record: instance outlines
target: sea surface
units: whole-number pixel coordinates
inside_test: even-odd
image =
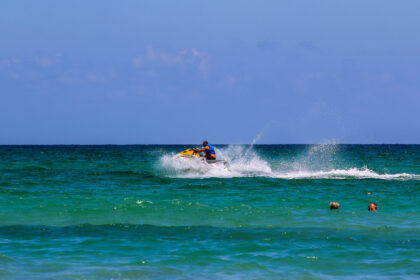
[[[0,146],[0,279],[352,279],[420,279],[420,145],[347,145],[326,144],[322,145],[267,145],[243,146],[215,145],[218,157],[229,164],[208,164],[197,159],[178,158],[176,153],[192,145],[172,146]],[[377,203],[379,211],[370,213],[367,209],[369,202]],[[340,210],[329,211],[330,201],[339,201]]]

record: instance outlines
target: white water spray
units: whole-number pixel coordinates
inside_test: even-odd
[[[244,146],[234,145],[222,148],[216,148],[218,159],[226,160],[229,164],[207,164],[206,162],[196,158],[182,158],[175,154],[168,154],[163,156],[159,162],[169,176],[183,178],[213,178],[254,177],[265,177],[287,179],[368,179],[395,180],[420,180],[420,174],[397,173],[395,174],[380,174],[366,167],[360,168],[355,167],[345,168],[337,167],[337,162],[340,161],[337,152],[340,146],[333,144],[321,144],[311,146],[300,154],[293,158],[285,159],[280,157],[269,160],[263,158],[252,148]]]
[[[260,139],[268,128],[269,128],[270,124],[269,122],[268,124],[266,124],[263,128],[254,138],[251,143],[249,147],[246,151],[245,154],[248,155],[248,154],[252,149],[257,142],[257,141],[261,140]]]

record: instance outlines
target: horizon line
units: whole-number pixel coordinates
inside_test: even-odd
[[[150,143],[144,144],[146,143],[140,144],[110,144],[112,143],[104,144],[56,144],[58,143],[52,144],[31,144],[25,143],[27,144],[0,144],[0,146],[153,146],[151,145],[160,146],[185,146],[192,145],[190,146],[198,145],[200,146],[201,144],[194,143],[178,144],[172,144],[168,143],[162,144],[163,143],[157,144]],[[242,143],[213,143],[213,145],[239,145],[258,146],[281,145],[420,145],[420,143],[264,143],[258,144]]]

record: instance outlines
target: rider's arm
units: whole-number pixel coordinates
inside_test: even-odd
[[[194,148],[194,151],[198,153],[203,152],[209,149],[209,146],[206,146],[201,149]]]

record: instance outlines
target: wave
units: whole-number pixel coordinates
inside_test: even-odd
[[[278,178],[291,179],[304,179],[308,178],[319,179],[371,179],[394,180],[399,179],[404,180],[408,180],[413,179],[418,180],[420,179],[420,175],[414,174],[405,173],[389,174],[379,174],[367,168],[352,168],[348,169],[335,169],[327,171],[303,171],[280,173],[276,174],[272,177]]]
[[[413,243],[417,243],[416,237],[418,232],[418,228],[403,228],[394,226],[378,227],[372,225],[360,227],[342,228],[321,226],[299,226],[295,227],[271,226],[222,226],[200,225],[183,225],[179,226],[169,225],[135,224],[125,223],[115,223],[111,224],[82,224],[62,226],[40,225],[0,225],[0,237],[11,239],[18,237],[18,238],[47,237],[46,241],[52,238],[66,237],[70,238],[75,237],[86,236],[98,238],[109,236],[123,238],[133,238],[137,240],[140,238],[172,238],[175,236],[185,237],[187,236],[191,237],[195,236],[201,239],[219,239],[223,238],[231,240],[234,234],[235,239],[242,239],[246,240],[249,238],[260,240],[269,236],[273,238],[279,238],[279,233],[283,236],[279,239],[290,238],[296,238],[298,235],[300,240],[311,240],[316,236],[321,237],[334,235],[335,237],[345,239],[349,236],[357,236],[372,239],[370,242],[376,242],[377,238],[371,236],[372,232],[380,230],[382,234],[393,234],[404,235],[408,238],[412,239]],[[399,241],[398,237],[395,238]]]
[[[254,149],[247,149],[242,146],[230,146],[226,148],[217,149],[218,158],[226,160],[229,164],[208,164],[204,161],[194,158],[184,158],[174,154],[168,154],[161,156],[160,163],[165,170],[167,175],[171,177],[184,178],[224,178],[247,177],[264,177],[284,179],[369,179],[392,180],[420,180],[420,174],[400,173],[391,174],[387,173],[381,174],[374,171],[366,167],[336,167],[340,161],[335,155],[337,152],[337,145],[314,145],[303,153],[292,158],[279,160],[279,159],[270,161],[262,158]]]

